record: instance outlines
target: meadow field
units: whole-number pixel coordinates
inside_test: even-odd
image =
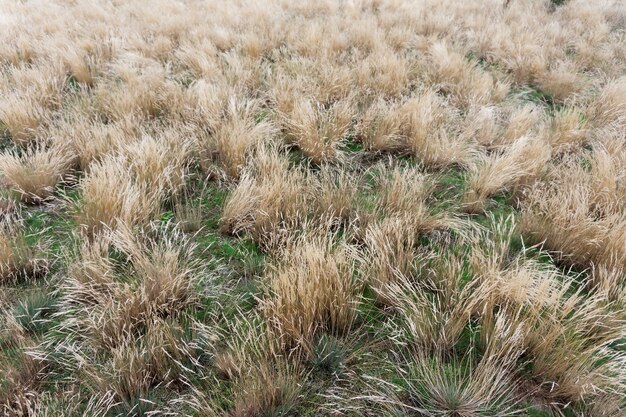
[[[625,0],[148,0],[0,0],[0,415],[44,417],[179,416],[218,417],[338,416],[501,417],[625,417],[626,413],[626,4]]]

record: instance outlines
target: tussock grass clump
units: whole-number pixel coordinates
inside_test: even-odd
[[[62,102],[62,97],[66,82],[61,66],[56,63],[49,63],[49,67],[41,62],[36,65],[21,65],[9,68],[7,83],[18,96],[29,97],[36,102],[48,110],[54,111],[60,109]]]
[[[553,406],[562,407],[572,402],[578,405],[593,404],[605,395],[616,398],[623,392],[623,353],[608,348],[622,337],[623,325],[619,316],[602,295],[585,296],[580,289],[575,289],[575,280],[565,276],[557,268],[527,258],[524,252],[512,258],[510,252],[515,223],[507,222],[498,225],[500,237],[491,244],[476,246],[472,253],[471,266],[482,287],[477,298],[481,300],[476,306],[482,310],[482,323],[487,335],[497,335],[497,322],[502,319],[510,329],[519,329],[521,347],[530,358],[530,376],[540,395],[548,399]],[[568,352],[569,361],[564,363],[561,356],[564,351]],[[505,338],[500,343],[511,344],[512,340]]]
[[[432,175],[424,173],[417,167],[405,168],[398,166],[386,168],[382,166],[380,173],[380,178],[377,185],[378,193],[378,198],[375,210],[375,215],[380,218],[385,219],[397,217],[405,218],[404,225],[411,228],[414,233],[427,233],[439,230],[450,229],[460,230],[462,226],[461,222],[454,216],[444,211],[435,212],[429,205],[429,200],[432,195],[435,180]]]
[[[306,387],[303,383],[307,376],[298,361],[290,361],[284,356],[280,342],[269,329],[267,322],[258,311],[248,315],[238,312],[228,322],[219,336],[224,342],[213,358],[213,365],[218,369],[218,384],[232,383],[232,396],[227,398],[211,395],[215,385],[210,385],[211,390],[204,390],[192,387],[190,395],[180,401],[202,415],[216,416],[228,414],[237,416],[270,414],[284,412],[294,412],[303,401]],[[301,357],[295,353],[292,358]]]
[[[21,277],[30,277],[45,269],[46,263],[42,258],[36,247],[29,245],[26,234],[21,224],[8,216],[0,220],[0,283],[11,283],[16,281]]]
[[[551,95],[554,100],[562,102],[581,92],[585,89],[585,78],[577,71],[575,63],[571,61],[561,61],[540,76],[537,81],[541,90]]]
[[[501,416],[520,415],[519,403],[520,399],[516,392],[517,386],[512,374],[518,352],[503,349],[499,352],[493,347],[491,352],[487,352],[476,365],[468,365],[456,360],[447,363],[440,353],[431,358],[418,353],[408,359],[408,369],[402,373],[403,389],[407,397],[406,402],[398,401],[392,407],[398,410],[415,411],[434,416],[447,416],[455,414],[473,416]]]
[[[14,214],[18,211],[19,207],[19,202],[14,194],[10,190],[4,189],[0,189],[0,213],[4,216],[10,216]]]
[[[122,227],[100,235],[98,241],[83,241],[74,254],[76,260],[60,290],[59,309],[57,330],[61,339],[52,345],[64,367],[73,370],[80,384],[97,396],[104,392],[112,394],[111,402],[105,402],[102,407],[121,407],[130,410],[149,397],[151,390],[162,384],[178,383],[199,364],[192,354],[198,349],[211,349],[211,338],[189,313],[198,300],[198,284],[202,278],[202,272],[194,255],[196,247],[175,229],[161,230],[154,228],[141,230]],[[198,337],[205,341],[201,346],[194,340]]]
[[[452,353],[445,344],[431,343],[432,339],[418,337],[409,340],[420,344],[412,344],[396,363],[397,381],[391,382],[374,379],[374,383],[369,385],[366,394],[357,398],[380,404],[385,411],[391,414],[417,412],[428,415],[439,416],[446,416],[455,414],[496,416],[505,415],[522,415],[525,411],[522,403],[525,394],[520,389],[522,382],[517,374],[524,351],[521,327],[513,327],[499,316],[495,322],[495,331],[489,334],[480,347],[471,339],[468,346],[457,346],[459,352]],[[473,332],[478,332],[482,329],[469,329]],[[409,334],[416,336],[409,327]],[[419,320],[416,325],[421,326]]]
[[[126,145],[116,153],[108,154],[101,161],[92,163],[89,173],[78,183],[82,198],[75,204],[77,221],[90,235],[106,227],[115,228],[121,224],[131,227],[137,225],[146,224],[158,214],[164,200],[177,194],[183,187],[192,145],[190,141],[175,135],[164,135],[160,137],[144,136],[142,139]]]
[[[589,142],[588,122],[584,118],[582,113],[578,110],[574,108],[569,108],[558,113],[552,120],[549,139],[555,154],[559,154],[567,152],[574,152],[578,150]]]
[[[106,43],[93,48],[87,46],[83,48],[75,48],[77,49],[68,48],[60,52],[67,72],[71,75],[72,79],[81,85],[88,87],[93,87],[100,76],[102,76],[104,65],[112,59],[115,49],[113,43]]]
[[[276,364],[261,364],[248,373],[247,378],[241,380],[234,394],[234,404],[231,411],[232,416],[239,416],[273,414],[288,412],[294,412],[302,394],[303,388],[301,382],[304,378],[303,372],[283,362]]]
[[[619,397],[623,389],[623,355],[607,348],[621,338],[623,327],[616,313],[611,311],[601,296],[587,298],[578,293],[571,295],[572,283],[566,279],[564,285],[558,271],[543,270],[538,266],[528,262],[516,265],[504,272],[504,277],[509,276],[507,285],[505,280],[499,286],[503,290],[501,303],[506,306],[507,319],[512,325],[519,324],[522,329],[524,347],[531,358],[531,373],[542,395],[563,406],[571,401],[593,404],[601,392]],[[568,364],[563,363],[561,354],[567,350],[570,360]]]
[[[465,234],[466,227],[460,219],[445,211],[434,212],[429,203],[433,190],[435,180],[433,176],[422,172],[417,168],[387,167],[383,165],[380,169],[378,188],[379,194],[373,217],[366,226],[363,232],[363,238],[365,245],[363,256],[364,271],[369,283],[383,302],[394,305],[398,293],[390,294],[388,286],[394,284],[399,285],[403,281],[420,274],[421,269],[432,255],[418,248],[418,240],[420,236],[436,232],[455,231],[461,235]]]
[[[246,162],[255,148],[272,137],[274,130],[271,124],[267,121],[257,122],[258,115],[262,112],[257,102],[251,101],[230,99],[227,105],[223,119],[215,122],[215,131],[206,138],[202,138],[200,144],[201,162],[205,171],[209,170],[211,163],[218,162],[220,168],[224,170],[227,176],[234,179],[238,178],[245,167]]]
[[[404,169],[398,166],[387,169],[383,168],[381,174],[381,178],[379,182],[380,194],[378,205],[379,209],[383,215],[389,215],[403,213],[410,213],[418,217],[423,214],[427,207],[426,201],[432,191],[433,184],[432,179],[429,175],[422,172],[416,167],[408,168]]]
[[[234,234],[246,234],[267,249],[276,248],[285,237],[287,233],[303,221],[307,216],[309,209],[307,203],[310,199],[307,188],[307,179],[303,171],[296,168],[291,169],[287,159],[279,153],[275,147],[269,147],[258,152],[256,156],[255,165],[250,167],[243,173],[239,182],[225,203],[220,221],[220,227],[223,232]]]
[[[334,242],[333,236],[307,236],[289,242],[282,255],[284,261],[274,266],[268,271],[267,284],[267,296],[262,305],[262,309],[277,337],[285,347],[301,346],[310,354],[313,348],[314,336],[321,332],[339,335],[344,334],[348,331],[355,317],[360,285],[353,273],[354,260],[350,248],[343,242]]]
[[[237,379],[234,383],[232,400],[226,405],[217,398],[209,396],[206,391],[197,390],[187,398],[180,402],[191,410],[206,416],[230,415],[235,416],[262,415],[274,415],[282,413],[297,413],[302,403],[305,394],[303,382],[307,379],[302,370],[295,367],[283,359],[272,362],[263,362],[255,364],[246,371],[245,376]]]
[[[467,166],[475,151],[475,146],[469,139],[457,136],[458,116],[449,104],[433,90],[427,90],[407,100],[398,110],[401,121],[401,133],[403,137],[403,150],[416,157],[426,166],[432,168],[442,168],[454,165]]]
[[[136,121],[129,117],[114,123],[105,124],[96,121],[92,121],[85,117],[79,117],[68,122],[60,122],[52,128],[52,141],[55,147],[66,149],[67,153],[73,156],[73,162],[81,172],[89,172],[91,162],[101,161],[106,155],[118,152],[123,146],[128,145],[138,139],[138,133],[135,125]]]
[[[148,190],[162,190],[169,196],[177,194],[183,186],[192,148],[191,140],[181,136],[176,129],[166,130],[158,137],[147,135],[140,140],[129,144],[122,148],[121,153],[127,161],[126,163],[136,183],[144,185]]]
[[[14,95],[3,100],[0,106],[0,118],[2,130],[6,132],[13,142],[18,145],[27,145],[33,142],[37,134],[37,130],[44,122],[47,113],[45,108],[28,96],[23,96],[15,93]]]
[[[509,86],[505,83],[495,80],[490,73],[483,71],[461,54],[452,50],[443,42],[438,42],[431,45],[428,51],[428,57],[432,64],[429,68],[431,72],[430,76],[432,83],[445,93],[450,95],[453,104],[461,108],[467,108],[473,105],[485,105],[494,104],[502,101],[508,92]]]
[[[534,103],[528,103],[526,104],[508,109],[505,126],[504,130],[495,145],[511,145],[521,138],[528,136],[533,137],[540,136],[545,124],[545,117],[544,110],[538,105]]]
[[[502,111],[498,108],[494,106],[482,106],[474,105],[468,109],[460,128],[460,136],[472,138],[479,146],[488,149],[494,148],[498,142],[504,130],[503,123],[504,116]]]
[[[389,98],[400,97],[412,84],[414,80],[416,71],[416,65],[405,58],[393,53],[386,52],[382,48],[369,55],[355,71],[355,84],[364,89],[374,96]]]
[[[537,184],[528,191],[523,203],[520,227],[523,233],[537,241],[542,241],[547,249],[554,251],[566,262],[583,267],[594,265],[620,269],[624,267],[626,260],[623,227],[625,221],[620,198],[614,197],[623,195],[623,189],[615,181],[618,175],[610,158],[603,149],[593,152],[592,166],[590,171],[581,166],[581,161],[576,159],[564,161],[559,170],[554,169],[544,183]]]
[[[5,415],[27,415],[36,412],[39,394],[38,390],[45,375],[45,363],[33,354],[36,343],[19,324],[11,313],[6,310],[2,312],[0,339],[3,349],[0,355],[0,411]]]
[[[162,67],[158,64],[148,61],[144,62],[144,74],[133,73],[133,69],[120,65],[118,74],[120,83],[99,83],[94,92],[95,108],[107,121],[119,121],[131,115],[140,119],[156,118],[166,113],[173,104],[167,100],[173,98],[166,96],[169,90]]]
[[[460,256],[450,251],[436,254],[432,253],[423,254],[412,275],[396,275],[396,279],[381,289],[383,293],[395,309],[400,319],[399,333],[403,341],[423,352],[450,352],[458,342],[463,332],[469,324],[475,309],[481,302],[480,293],[473,284],[467,284],[465,280],[468,274],[468,269]]]
[[[122,224],[130,226],[145,224],[158,214],[164,190],[156,188],[149,189],[148,184],[137,182],[129,169],[125,159],[119,155],[111,155],[106,157],[100,162],[93,164],[89,174],[82,179],[79,184],[81,199],[77,204],[77,210],[76,219],[77,223],[86,229],[87,233],[93,234],[107,227],[115,228]]]
[[[2,79],[4,86],[3,100],[0,104],[0,120],[3,133],[8,134],[14,144],[18,146],[24,146],[32,144],[37,141],[37,137],[41,127],[45,126],[49,120],[52,113],[60,107],[63,84],[58,68],[53,64],[47,68],[40,66],[25,66],[9,67],[10,71],[6,79]]]
[[[82,382],[88,390],[94,393],[109,392],[117,404],[108,403],[108,407],[132,410],[145,408],[153,410],[153,405],[137,406],[143,401],[150,397],[150,391],[161,384],[179,383],[182,377],[182,372],[186,369],[184,364],[189,362],[192,349],[186,340],[185,331],[181,325],[175,321],[157,319],[148,325],[145,334],[132,338],[127,338],[123,340],[121,345],[110,350],[107,361],[103,363],[87,363],[81,364],[84,369]]]
[[[538,177],[550,158],[551,150],[549,145],[541,138],[522,137],[502,153],[484,157],[482,163],[473,166],[469,177],[469,187],[464,196],[465,211],[474,212],[483,212],[486,199],[504,191],[512,191],[516,188],[531,183]]]
[[[44,332],[50,324],[50,316],[54,313],[56,301],[51,294],[44,291],[36,290],[25,297],[13,308],[11,312],[19,325],[30,334],[40,334]]]
[[[334,103],[327,108],[320,102],[308,99],[300,99],[294,103],[293,108],[289,114],[284,116],[286,120],[286,133],[288,141],[295,143],[302,152],[315,164],[320,164],[326,162],[334,162],[341,159],[341,147],[351,127],[353,115],[352,103],[350,99],[346,99]]]
[[[621,78],[609,82],[602,88],[596,97],[590,103],[586,113],[588,119],[592,121],[594,125],[601,128],[610,126],[612,125],[623,128],[626,121],[626,88],[626,79]]]
[[[63,302],[69,311],[73,311],[80,324],[76,331],[87,333],[95,345],[107,348],[117,347],[127,339],[132,340],[133,336],[156,318],[164,318],[182,310],[194,300],[193,284],[197,266],[190,260],[194,247],[183,239],[177,232],[159,242],[155,238],[121,225],[117,231],[101,235],[98,242],[90,243],[86,242],[79,249],[79,263],[71,271],[71,276],[66,285]],[[129,282],[125,283],[117,277],[118,262],[108,256],[112,250],[118,252],[130,262]]]
[[[596,293],[605,299],[616,304],[618,306],[622,306],[626,301],[626,281],[624,271],[618,268],[613,268],[602,266],[594,267],[591,272],[591,279],[592,287]]]
[[[415,231],[411,226],[408,217],[390,217],[378,223],[369,225],[365,232],[364,240],[366,245],[363,261],[366,266],[364,273],[368,282],[384,303],[393,304],[393,299],[386,299],[389,285],[405,277],[414,276],[422,259],[416,246],[417,238]]]
[[[322,166],[318,176],[309,178],[310,183],[312,198],[314,202],[314,214],[321,219],[326,219],[335,220],[346,225],[349,221],[359,219],[359,214],[358,200],[359,186],[362,181],[359,176],[330,166]]]
[[[377,152],[388,152],[401,150],[403,143],[401,132],[401,126],[402,122],[397,111],[397,105],[379,99],[372,104],[364,114],[357,127],[357,137],[363,145],[366,150]]]
[[[44,202],[52,196],[56,186],[64,181],[70,171],[72,161],[70,156],[61,149],[54,147],[47,148],[41,147],[27,149],[20,154],[13,152],[0,155],[0,179],[3,185],[16,193],[21,201],[30,204]]]
[[[214,366],[218,369],[218,377],[228,380],[235,380],[241,377],[245,377],[255,366],[265,363],[271,363],[279,354],[280,347],[278,340],[274,339],[268,330],[267,323],[258,310],[250,318],[239,312],[225,325],[224,334],[231,337],[224,337],[224,345],[218,351],[213,359]]]

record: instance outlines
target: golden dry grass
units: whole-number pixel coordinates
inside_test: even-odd
[[[626,6],[620,0],[408,0],[375,0],[294,2],[279,0],[113,2],[5,0],[0,10],[0,414],[12,416],[151,416],[390,415],[459,416],[623,416],[625,411],[626,365],[624,310],[626,306]]]
[[[37,148],[30,148],[20,154],[14,153],[5,153],[0,160],[0,184],[16,193],[21,201],[28,203],[41,203],[52,196],[57,185],[63,182],[70,172],[71,164],[71,156],[58,148],[49,148],[39,147]]]

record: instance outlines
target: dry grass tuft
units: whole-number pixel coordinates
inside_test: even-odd
[[[267,284],[267,297],[262,303],[262,309],[281,344],[288,348],[299,345],[311,354],[315,335],[324,332],[338,335],[345,334],[350,328],[355,316],[360,286],[353,272],[354,260],[350,248],[343,242],[335,243],[332,236],[308,236],[290,241],[283,254],[284,261],[274,266],[268,271]]]
[[[577,71],[575,63],[568,61],[560,61],[552,68],[541,75],[537,81],[538,85],[542,91],[551,95],[557,102],[562,102],[576,95],[585,89],[585,78]]]
[[[106,228],[116,228],[120,225],[132,226],[145,224],[158,214],[162,197],[164,190],[160,189],[149,188],[148,184],[137,182],[128,168],[128,164],[122,156],[112,155],[106,157],[101,161],[93,164],[89,173],[79,183],[81,199],[77,204],[76,221],[91,235]]]
[[[298,402],[302,392],[302,381],[304,377],[303,372],[292,368],[289,364],[281,363],[272,365],[263,363],[250,370],[245,379],[241,379],[234,393],[234,404],[230,414],[234,417],[243,417],[253,415],[269,415],[293,411]]]
[[[14,143],[21,146],[30,144],[34,141],[38,129],[44,122],[47,114],[45,108],[30,97],[16,94],[3,100],[0,106],[0,120],[4,128]]]
[[[243,173],[239,182],[225,203],[220,221],[221,230],[227,233],[248,235],[266,249],[276,248],[285,237],[285,233],[291,230],[305,219],[309,208],[306,203],[309,199],[307,191],[307,180],[304,172],[298,169],[290,169],[288,161],[279,152],[274,146],[259,151],[256,156],[255,161],[256,166],[252,166]]]
[[[463,198],[465,211],[476,213],[480,213],[484,211],[487,198],[506,191],[512,191],[521,186],[525,186],[532,183],[541,173],[549,159],[551,154],[550,146],[541,138],[522,137],[513,144],[502,153],[484,157],[481,163],[473,166],[469,178],[469,187]]]
[[[519,139],[526,136],[539,136],[542,132],[545,122],[545,116],[544,111],[538,104],[531,103],[509,109],[505,128],[496,145],[511,145]]]
[[[63,149],[67,149],[67,153],[73,155],[77,168],[84,172],[89,172],[91,162],[101,161],[108,154],[114,153],[138,139],[138,134],[134,120],[130,117],[117,122],[108,124],[92,121],[87,118],[80,117],[75,120],[59,123],[52,128],[52,139],[54,146]]]
[[[432,83],[439,88],[442,92],[451,96],[451,100],[454,105],[464,109],[474,105],[486,105],[495,104],[503,100],[508,92],[509,86],[505,83],[495,80],[491,74],[482,70],[474,63],[468,60],[460,53],[453,51],[443,42],[438,42],[431,45],[428,52],[429,58],[432,62],[430,79]]]
[[[172,129],[163,132],[159,137],[145,136],[140,140],[129,144],[122,149],[121,154],[126,158],[126,163],[135,183],[140,184],[150,190],[161,190],[169,196],[177,194],[183,186],[192,148],[191,140],[181,135],[178,130]]]
[[[261,110],[256,102],[232,99],[228,102],[223,119],[215,122],[215,131],[207,138],[202,140],[200,144],[201,161],[205,171],[209,170],[210,165],[215,162],[219,162],[219,167],[224,170],[227,176],[235,179],[239,178],[247,160],[255,148],[272,137],[274,133],[272,125],[266,121],[256,122]]]
[[[381,218],[404,218],[404,227],[410,227],[414,233],[426,233],[446,229],[462,229],[462,224],[453,216],[443,211],[433,213],[428,201],[433,193],[434,179],[431,175],[423,173],[417,168],[402,168],[398,166],[391,168],[386,168],[383,164],[380,174],[380,179],[377,184],[378,198],[375,214]]]
[[[522,205],[522,214],[520,226],[523,233],[537,241],[543,241],[546,248],[555,252],[564,260],[571,264],[586,267],[593,265],[622,268],[626,265],[625,238],[623,231],[625,222],[620,199],[613,199],[617,195],[622,195],[615,181],[617,174],[609,156],[601,149],[593,154],[591,171],[586,170],[576,158],[564,161],[558,169],[553,169],[545,183],[538,184],[529,189]]]
[[[477,357],[472,343],[468,351],[457,356],[450,356],[448,351],[438,349],[431,353],[418,349],[411,349],[396,365],[400,380],[392,384],[382,380],[375,380],[376,384],[369,388],[370,393],[350,400],[365,398],[372,403],[382,403],[383,408],[391,414],[414,413],[435,416],[465,415],[470,416],[501,416],[520,415],[525,411],[521,404],[525,397],[520,392],[521,383],[516,374],[518,362],[524,351],[522,344],[522,334],[518,328],[507,327],[508,323],[500,318],[496,321],[497,331],[494,336],[489,338]]]
[[[355,79],[354,83],[359,87],[367,91],[372,95],[387,98],[400,97],[411,85],[415,76],[415,65],[405,58],[393,53],[385,51],[381,49],[372,52],[356,70]]]
[[[318,176],[309,178],[312,197],[314,201],[314,215],[321,219],[329,219],[338,221],[339,223],[346,224],[350,221],[359,217],[358,206],[358,198],[360,179],[357,175],[329,166],[323,166]]]
[[[70,156],[61,149],[54,147],[47,148],[41,147],[27,149],[20,154],[16,153],[5,153],[0,156],[0,180],[4,186],[14,191],[24,203],[30,204],[43,202],[52,197],[55,187],[64,181],[70,171],[72,161]]]
[[[553,153],[557,155],[563,153],[570,152],[574,152],[578,150],[588,143],[589,139],[588,134],[587,123],[584,119],[582,113],[574,108],[570,108],[558,113],[552,121],[550,133],[550,142],[552,146]]]
[[[398,166],[387,169],[383,168],[381,174],[381,178],[379,182],[380,195],[378,205],[379,210],[382,215],[389,215],[403,213],[408,213],[415,214],[417,218],[427,208],[426,200],[431,194],[433,185],[432,179],[429,175],[422,172],[416,167],[403,169]]]
[[[616,313],[610,311],[601,297],[586,298],[577,293],[567,296],[571,283],[567,282],[563,285],[553,280],[559,276],[553,272],[551,277],[530,264],[525,264],[517,269],[514,290],[504,286],[506,297],[515,297],[506,302],[513,303],[508,319],[513,323],[520,323],[523,329],[523,342],[528,354],[531,358],[531,373],[538,383],[541,395],[562,406],[572,401],[580,401],[591,404],[598,398],[601,392],[613,397],[622,395],[624,385],[623,364],[624,359],[623,355],[606,348],[622,338],[623,328]],[[570,359],[568,363],[563,363],[561,352],[567,351]],[[528,280],[530,273],[537,278]]]
[[[192,303],[195,296],[193,290],[194,280],[193,276],[197,270],[196,266],[190,259],[195,247],[183,239],[178,232],[160,241],[147,235],[136,235],[133,230],[121,226],[117,231],[101,236],[98,243],[86,243],[79,249],[81,263],[72,269],[72,277],[68,282],[64,302],[71,312],[76,308],[80,309],[78,331],[87,333],[95,345],[110,349],[118,347],[141,332],[156,318],[164,318],[177,313]],[[132,269],[128,272],[131,282],[127,283],[119,282],[116,270],[116,262],[107,255],[112,250],[117,251],[129,260]]]
[[[407,374],[403,377],[409,399],[403,408],[434,416],[464,415],[471,416],[504,416],[517,415],[521,412],[518,409],[519,397],[516,393],[517,385],[511,375],[519,352],[504,350],[493,347],[491,351],[485,353],[482,359],[474,366],[466,368],[459,362],[453,361],[449,363],[439,354],[435,354],[434,358],[417,355],[411,361]]]
[[[461,127],[460,135],[467,138],[472,138],[478,145],[487,149],[493,149],[499,141],[504,130],[501,119],[503,118],[501,110],[492,106],[473,106],[468,109]]]
[[[118,74],[120,82],[110,83],[99,83],[94,91],[95,109],[106,121],[120,121],[132,115],[140,120],[160,117],[167,113],[172,104],[171,99],[168,95],[170,86],[166,83],[165,76],[161,67],[156,65],[150,67],[150,63],[146,63],[145,73],[140,75],[135,73],[133,69],[122,66]]]
[[[29,245],[24,231],[22,226],[19,222],[12,220],[12,216],[8,215],[0,220],[0,282],[5,284],[15,282],[21,277],[30,277],[45,269],[46,264],[45,260],[40,258],[37,248]]]
[[[404,277],[414,276],[422,259],[416,245],[417,238],[413,228],[405,224],[410,220],[406,217],[389,217],[378,223],[369,225],[366,230],[364,239],[366,246],[363,257],[364,269],[364,274],[368,282],[382,302],[393,305],[395,301],[389,298],[387,289],[389,285]]]
[[[413,277],[409,276],[397,275],[396,279],[384,287],[382,291],[386,299],[391,300],[401,319],[401,333],[404,340],[424,352],[449,351],[458,341],[461,333],[469,322],[473,306],[476,301],[473,295],[471,286],[464,286],[462,282],[464,267],[462,260],[451,254],[439,254],[437,259],[433,253],[423,257],[421,263]]]
[[[366,150],[377,152],[387,152],[401,150],[403,143],[401,132],[401,128],[402,122],[398,114],[396,105],[383,100],[377,100],[368,109],[363,116],[357,127],[358,138]]]
[[[401,133],[403,137],[403,149],[408,153],[415,156],[426,166],[432,168],[442,168],[454,165],[467,166],[475,151],[473,143],[465,138],[459,137],[456,133],[458,122],[458,116],[449,104],[432,90],[428,90],[408,100],[397,110],[402,121],[401,128]]]
[[[39,394],[38,390],[45,371],[45,363],[28,352],[35,347],[35,343],[20,325],[12,314],[7,311],[2,311],[2,330],[0,337],[3,343],[3,350],[0,356],[0,410],[3,415],[12,416],[30,415],[36,411]]]
[[[511,241],[515,225],[511,222],[497,226],[500,237],[487,247],[477,241],[472,252],[472,268],[483,288],[479,293],[477,306],[482,312],[482,325],[486,330],[485,335],[498,335],[498,321],[503,320],[509,328],[519,329],[522,347],[529,358],[530,370],[540,396],[548,399],[549,403],[562,407],[572,402],[592,404],[604,395],[615,398],[624,390],[623,354],[607,348],[623,336],[623,324],[615,311],[602,295],[585,296],[580,289],[574,290],[575,281],[565,276],[553,266],[543,264],[525,257],[524,252],[512,258],[510,253]],[[561,354],[568,351],[569,362],[563,362]],[[511,339],[503,338],[499,343],[512,344]]]
[[[605,128],[612,125],[623,129],[626,123],[626,87],[626,79],[617,79],[609,82],[603,87],[597,96],[593,99],[588,108],[586,114],[587,118],[592,121],[595,126],[601,128]]]
[[[289,142],[295,143],[302,152],[315,164],[319,164],[327,162],[334,162],[341,159],[341,147],[351,127],[353,115],[352,102],[349,98],[336,102],[326,108],[323,103],[308,99],[300,99],[295,102],[290,113],[282,116],[286,119],[286,135]]]

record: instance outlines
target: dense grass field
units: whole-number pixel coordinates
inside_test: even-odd
[[[176,1],[0,0],[0,416],[256,416],[623,417],[626,413],[626,3],[622,0],[311,0],[182,0]]]

